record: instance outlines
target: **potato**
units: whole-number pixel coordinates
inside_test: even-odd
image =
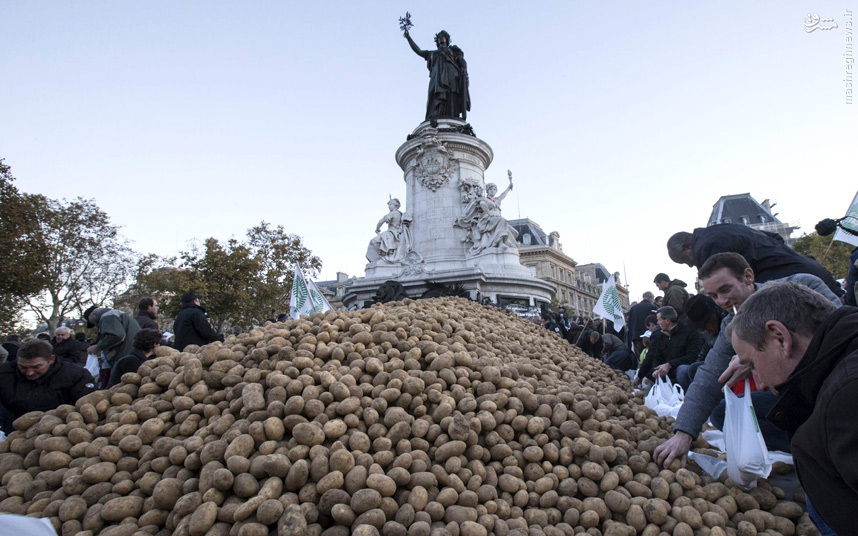
[[[106,502],[100,512],[101,518],[106,521],[121,521],[127,518],[137,518],[142,511],[144,502],[143,498],[135,496],[129,496],[127,497],[119,497]]]
[[[744,521],[739,522],[737,526],[737,536],[756,536],[758,532],[755,526],[751,522],[742,520]]]
[[[166,510],[171,510],[181,496],[182,484],[178,479],[172,478],[166,478],[155,485],[153,495],[157,507]]]
[[[192,536],[202,536],[207,533],[209,529],[213,526],[217,518],[217,514],[218,508],[216,504],[212,502],[204,502],[202,505],[195,509],[190,518],[189,525],[189,534]]]
[[[270,533],[307,536],[467,536],[589,533],[616,536],[675,534],[701,536],[735,534],[739,524],[788,536],[804,532],[808,522],[793,503],[773,504],[781,492],[762,479],[751,493],[740,492],[726,477],[719,483],[675,464],[663,469],[653,462],[651,450],[671,435],[670,420],[656,417],[626,379],[550,333],[498,310],[453,297],[376,305],[363,311],[333,311],[264,326],[210,345],[163,352],[123,378],[119,387],[85,396],[76,404],[18,419],[15,432],[0,447],[0,510],[48,517],[63,535],[145,536],[266,536]]]

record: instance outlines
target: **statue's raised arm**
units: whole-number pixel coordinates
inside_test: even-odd
[[[450,45],[450,34],[443,30],[435,35],[436,50],[422,50],[411,37],[408,29],[411,25],[407,15],[406,19],[400,19],[403,35],[414,52],[426,60],[430,78],[427,103],[426,120],[434,121],[440,118],[450,118],[466,120],[467,113],[470,109],[469,82],[466,63],[463,52],[459,47]]]
[[[499,207],[500,204],[511,190],[513,189],[513,185],[512,174],[510,170],[508,170],[509,185],[502,193],[494,198]]]
[[[403,35],[407,40],[412,50],[418,55],[428,60],[431,55],[431,51],[425,50],[420,49],[420,48],[411,37],[408,31],[406,30]]]

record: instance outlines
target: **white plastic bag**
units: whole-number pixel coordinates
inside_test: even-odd
[[[676,417],[684,399],[684,391],[678,384],[674,385],[666,375],[656,379],[655,383],[645,398],[645,405],[650,408],[656,411],[657,415],[664,417],[668,416],[672,417]]]
[[[33,518],[10,514],[0,513],[0,536],[9,536],[25,534],[29,536],[56,536],[56,532],[48,518]]]
[[[100,369],[99,360],[98,356],[91,354],[87,354],[87,360],[85,366],[86,370],[90,373],[95,380],[98,381],[100,374]]]
[[[725,387],[726,415],[724,429],[728,476],[740,487],[746,490],[756,486],[756,479],[768,477],[772,467],[765,442],[759,427],[752,403],[749,380],[745,379],[745,395],[741,398],[735,395],[731,389]]]

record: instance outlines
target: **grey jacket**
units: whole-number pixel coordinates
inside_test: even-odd
[[[107,310],[98,309],[101,313],[97,315],[96,321],[98,328],[98,336],[96,344],[102,351],[105,358],[112,368],[118,360],[132,351],[134,335],[141,329],[135,319],[126,313],[115,309]]]
[[[692,383],[687,392],[674,424],[674,430],[680,430],[696,438],[713,410],[723,398],[722,384],[717,381],[727,368],[735,352],[730,341],[725,336],[726,327],[734,317],[732,313],[723,319],[720,332],[713,347],[707,355],[703,365],[699,367]],[[773,281],[788,281],[803,285],[821,294],[839,306],[841,301],[820,278],[810,274],[796,274]],[[768,283],[755,283],[756,291],[762,288]]]

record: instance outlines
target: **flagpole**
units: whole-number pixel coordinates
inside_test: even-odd
[[[577,345],[584,333],[586,329],[587,324],[590,322],[590,318],[585,317],[585,321],[577,340],[575,344]]]

